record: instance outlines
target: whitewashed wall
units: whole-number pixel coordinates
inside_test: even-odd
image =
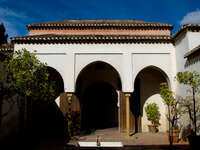
[[[159,111],[161,115],[160,118],[160,122],[159,120],[160,126],[158,127],[159,131],[160,132],[164,132],[168,130],[168,123],[166,115],[167,113],[166,105],[163,102],[162,97],[161,99],[160,94],[155,94],[153,95],[147,99],[144,105],[143,110],[142,125],[142,132],[146,132],[150,131],[148,129],[148,125],[151,125],[151,123],[152,122],[148,121],[147,116],[145,111],[145,107],[148,106],[146,105],[154,102],[159,106]]]
[[[157,66],[166,72],[170,79],[173,73],[171,67],[171,61],[173,61],[171,52],[174,50],[172,44],[15,44],[15,50],[18,50],[22,48],[26,48],[30,51],[37,50],[37,55],[40,60],[47,63],[50,66],[56,69],[60,73],[63,78],[64,82],[65,91],[72,92],[74,91],[75,83],[77,77],[81,70],[87,65],[95,61],[102,61],[106,62],[112,66],[118,71],[122,81],[122,88],[124,92],[133,92],[133,83],[136,76],[139,71],[145,67],[149,65],[153,65]]]
[[[188,66],[186,66],[186,64],[187,58],[184,58],[184,55],[191,50],[199,45],[200,45],[200,33],[198,32],[186,32],[178,41],[177,40],[175,44],[176,54],[176,62],[177,72],[188,71],[195,71],[200,72],[200,62],[197,62]],[[176,94],[183,97],[187,96],[189,94],[186,89],[185,86],[181,85],[177,82],[176,83]]]
[[[64,81],[64,87],[66,92],[74,92],[77,78],[82,69],[89,64],[96,61],[102,61],[107,63],[114,67],[118,72],[121,79],[123,92],[134,92],[134,81],[137,75],[140,71],[146,67],[151,66],[155,66],[164,72],[169,80],[170,86],[175,87],[172,81],[175,75],[176,70],[175,59],[175,50],[173,44],[15,44],[15,51],[24,48],[30,51],[37,50],[37,56],[42,62],[46,62],[50,66],[56,69],[61,75]],[[162,126],[161,129],[163,131],[166,129]],[[162,107],[164,106],[159,103]]]

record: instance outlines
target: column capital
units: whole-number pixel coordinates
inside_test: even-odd
[[[66,93],[67,97],[72,97],[73,93],[67,93],[69,92]]]
[[[126,97],[130,97],[131,95],[132,94],[128,92],[124,92],[125,96]]]

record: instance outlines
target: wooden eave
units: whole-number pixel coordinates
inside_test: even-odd
[[[57,43],[63,43],[61,44],[70,43],[171,43],[171,36],[156,36],[144,35],[140,36],[136,35],[63,35],[49,34],[47,35],[37,35],[27,36],[15,37],[11,38],[12,43],[28,44],[29,43],[50,43],[48,44]]]
[[[198,46],[194,48],[188,52],[184,55],[184,58],[187,58],[193,55],[195,55],[195,53],[200,52],[200,45],[198,45]]]

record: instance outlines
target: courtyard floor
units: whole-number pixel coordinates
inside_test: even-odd
[[[130,136],[130,138],[126,138],[126,133],[120,133],[117,128],[111,128],[109,129],[97,130],[90,134],[81,136],[77,136],[75,137],[67,144],[69,147],[72,146],[78,147],[78,142],[96,142],[97,136],[99,136],[100,141],[103,142],[122,142],[123,146],[127,148],[124,149],[137,149],[141,150],[146,149],[144,150],[153,149],[167,149],[169,148],[169,144],[168,137],[167,133],[160,132],[156,133],[147,133],[149,132],[141,133],[137,133]],[[183,142],[181,141],[177,143],[172,144],[175,146],[172,148],[169,149],[185,149],[190,150],[188,142]]]

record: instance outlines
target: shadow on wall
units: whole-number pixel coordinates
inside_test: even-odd
[[[31,119],[29,121],[29,127],[28,129],[30,138],[32,143],[30,143],[34,146],[33,149],[45,149],[56,150],[63,149],[65,145],[69,138],[68,136],[67,129],[67,123],[62,113],[55,102],[39,102],[41,103],[34,104],[32,107]]]
[[[69,138],[68,139],[67,127],[67,123],[62,113],[58,107],[55,102],[40,102],[32,105],[31,110],[31,114],[30,112],[28,116],[27,127],[26,132],[21,132],[24,130],[19,130],[21,131],[16,134],[12,134],[8,136],[11,138],[4,137],[8,140],[3,142],[5,143],[1,143],[0,149],[6,150],[7,149],[13,149],[40,150],[63,150],[65,145]],[[6,130],[9,131],[16,127],[13,125],[8,128],[7,126]],[[13,124],[16,124],[16,122],[14,119],[12,123]],[[19,129],[21,128],[18,125]],[[21,125],[23,124],[21,121]]]
[[[0,99],[0,149],[1,149],[3,145],[9,145],[13,143],[15,143],[14,142],[18,136],[19,132],[20,124],[20,120],[18,102],[19,102],[21,98],[15,95],[15,96],[8,97]]]
[[[186,61],[184,67],[186,68],[192,66],[190,65],[194,65],[200,62],[200,52],[199,51],[197,52],[195,53],[197,54],[189,56]]]

